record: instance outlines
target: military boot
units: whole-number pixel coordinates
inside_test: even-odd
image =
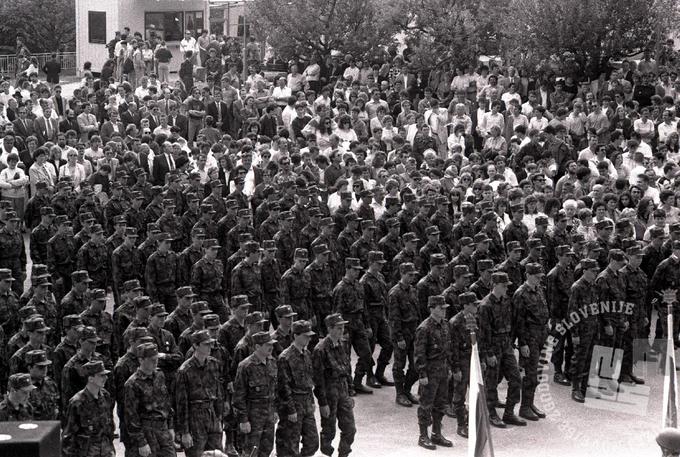
[[[426,449],[431,450],[436,450],[436,445],[431,441],[428,433],[428,429],[427,425],[419,425],[420,430],[420,434],[418,442],[418,445]]]
[[[374,392],[373,391],[364,385],[362,384],[363,374],[359,373],[360,372],[355,372],[354,380],[353,384],[354,390],[357,394],[371,394]]]
[[[386,367],[384,364],[380,363],[376,366],[375,375],[375,377],[379,383],[383,386],[393,386],[396,384],[393,382],[388,381],[384,374],[385,369]]]
[[[444,437],[441,432],[442,419],[441,417],[433,418],[433,422],[431,440],[432,444],[439,445],[445,447],[452,447],[453,443],[449,440]]]
[[[506,402],[506,406],[504,414],[502,419],[505,424],[519,426],[526,426],[526,421],[525,421],[514,414],[514,405]]]

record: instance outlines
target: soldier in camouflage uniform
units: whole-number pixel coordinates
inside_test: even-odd
[[[647,335],[643,331],[647,323],[646,297],[648,289],[648,278],[640,267],[643,258],[642,247],[635,241],[635,244],[626,250],[628,263],[621,271],[626,287],[626,303],[632,303],[634,307],[631,315],[628,316],[629,328],[623,333],[623,344],[624,354],[621,369],[621,382],[644,384],[644,380],[634,375],[633,371],[634,365],[637,361],[634,357],[634,341],[638,338],[643,338]]]
[[[390,218],[385,223],[388,232],[379,240],[378,245],[379,250],[382,251],[386,259],[394,259],[399,253],[403,249],[403,245],[399,236],[399,230],[400,226],[399,221],[395,218]],[[399,273],[395,271],[392,262],[388,262],[383,265],[381,273],[384,277],[389,286],[394,284],[394,276]]]
[[[85,326],[90,326],[96,329],[99,340],[96,351],[101,354],[107,365],[113,365],[114,360],[112,348],[113,338],[113,320],[111,315],[105,310],[107,297],[105,289],[93,289],[89,307],[80,314],[82,321]]]
[[[113,288],[115,306],[118,307],[122,304],[121,298],[124,288],[125,282],[130,280],[139,279],[142,275],[142,262],[139,251],[135,248],[138,237],[137,229],[132,227],[125,228],[125,235],[123,243],[113,251],[111,260],[112,264]]]
[[[109,282],[109,265],[107,249],[104,243],[102,226],[98,224],[93,226],[91,233],[91,239],[84,244],[78,251],[77,269],[82,270],[86,270],[92,280],[92,287],[106,289]]]
[[[555,383],[566,386],[571,385],[569,378],[571,367],[571,359],[573,352],[573,346],[571,342],[571,336],[567,330],[563,335],[555,331],[555,324],[566,318],[569,299],[569,292],[574,280],[573,267],[572,262],[575,256],[569,245],[563,245],[555,247],[555,255],[558,262],[548,274],[545,281],[546,287],[545,295],[550,307],[550,315],[552,326],[552,331],[557,340],[551,358],[555,371],[553,379]]]
[[[164,328],[170,332],[177,342],[180,336],[192,323],[191,306],[193,299],[197,296],[193,291],[191,286],[183,286],[177,289],[177,296],[178,306],[170,313],[165,322]]]
[[[246,327],[246,333],[238,342],[234,348],[231,371],[232,376],[235,376],[239,363],[252,354],[254,350],[254,343],[252,338],[253,334],[263,331],[263,326],[269,322],[263,317],[262,313],[256,311],[247,315],[244,322]]]
[[[234,382],[233,408],[238,421],[240,432],[245,435],[243,449],[244,455],[253,455],[253,449],[257,447],[257,457],[268,457],[271,453],[274,443],[274,432],[277,396],[277,364],[272,355],[274,341],[268,332],[259,332],[252,335],[255,352],[239,363]]]
[[[259,262],[260,277],[262,288],[262,306],[263,310],[269,317],[272,326],[276,327],[278,324],[274,310],[279,306],[279,297],[280,283],[282,274],[279,262],[276,256],[276,243],[272,240],[264,240],[262,243],[262,255]]]
[[[56,283],[54,287],[60,290],[63,296],[63,291],[67,291],[71,289],[71,273],[73,272],[76,262],[76,253],[74,248],[73,231],[71,221],[64,215],[55,217],[54,222],[57,228],[57,233],[48,241],[47,262],[48,268]]]
[[[417,250],[418,239],[414,232],[409,232],[402,235],[403,248],[392,261],[392,271],[394,272],[394,276],[391,281],[396,284],[401,279],[400,265],[407,263],[411,263],[413,264],[418,275],[421,274],[423,262]],[[416,278],[421,277],[416,275]]]
[[[40,224],[35,227],[31,232],[30,239],[30,255],[33,263],[38,263],[47,264],[48,258],[48,249],[49,241],[55,234],[54,228],[52,224],[54,219],[56,216],[53,208],[49,206],[40,208],[40,215],[41,217]]]
[[[148,258],[145,269],[146,289],[147,293],[152,301],[165,304],[167,309],[174,310],[177,304],[176,299],[177,277],[177,256],[175,252],[171,250],[171,235],[167,233],[162,233],[158,239],[158,249]]]
[[[7,268],[11,270],[13,278],[16,280],[12,285],[13,291],[18,295],[22,293],[25,273],[27,263],[26,254],[22,233],[18,230],[18,226],[21,221],[14,211],[7,211],[5,225],[0,231],[0,268]]]
[[[178,257],[178,284],[182,286],[189,286],[191,279],[191,272],[193,265],[201,259],[203,255],[203,243],[206,237],[204,230],[199,228],[195,229],[191,229],[190,232],[191,236],[189,246],[180,253]]]
[[[43,350],[31,350],[26,355],[26,361],[31,378],[31,382],[36,388],[32,390],[29,397],[29,401],[34,410],[33,419],[38,420],[58,420],[59,416],[59,390],[55,381],[51,378],[47,376],[47,371],[52,362],[47,359],[47,353]]]
[[[290,306],[298,315],[300,319],[310,319],[312,310],[309,303],[310,295],[310,277],[305,268],[308,261],[308,250],[301,248],[297,248],[294,254],[294,263],[282,276],[280,284],[280,304]]]
[[[353,413],[354,403],[349,395],[348,384],[352,382],[351,376],[349,356],[346,352],[342,339],[347,323],[339,313],[326,316],[325,325],[329,333],[314,347],[312,359],[314,390],[319,406],[321,418],[320,445],[321,452],[326,455],[332,455],[334,450],[332,444],[336,434],[336,421],[341,433],[338,451],[339,457],[346,457],[350,454],[356,431],[356,426]]]
[[[273,337],[275,341],[274,345],[274,349],[272,354],[275,359],[287,348],[289,347],[293,340],[294,336],[291,331],[293,320],[297,315],[290,306],[282,305],[275,310],[279,324],[274,332]]]
[[[83,365],[83,375],[86,379],[87,387],[77,392],[69,401],[65,425],[62,432],[62,444],[63,454],[68,457],[108,456],[114,452],[113,442],[114,424],[112,412],[113,406],[113,401],[108,391],[104,388],[110,371],[105,369],[103,362],[99,361],[92,361]]]
[[[191,304],[192,324],[183,331],[178,340],[178,345],[181,353],[186,355],[192,346],[191,339],[192,335],[197,331],[205,329],[204,316],[213,312],[208,308],[208,303],[204,301],[195,301]]]
[[[361,236],[350,247],[349,257],[358,258],[362,267],[367,269],[368,265],[368,253],[372,251],[376,251],[378,247],[375,237],[375,230],[376,228],[372,220],[362,220],[360,225],[361,227]]]
[[[381,272],[382,268],[387,264],[382,251],[370,251],[368,257],[368,269],[358,283],[363,287],[365,304],[367,308],[369,317],[369,325],[372,331],[372,337],[369,341],[373,354],[376,343],[380,345],[381,349],[377,359],[375,371],[370,376],[369,385],[391,386],[395,385],[384,377],[385,370],[391,358],[393,350],[386,315],[388,287],[384,277]]]
[[[82,321],[79,315],[72,314],[62,317],[62,328],[64,336],[54,350],[52,355],[53,369],[53,378],[57,385],[59,393],[61,389],[61,377],[63,368],[68,361],[75,355],[78,349],[79,332],[82,327]]]
[[[139,280],[132,280],[124,282],[124,292],[121,298],[123,302],[114,312],[113,319],[114,324],[113,343],[114,349],[117,357],[122,355],[125,351],[124,349],[123,334],[130,324],[135,318],[136,311],[135,306],[135,299],[142,296],[144,290]]]
[[[96,331],[93,327],[82,327],[80,333],[79,341],[80,345],[78,352],[68,360],[62,371],[61,384],[62,406],[64,412],[70,400],[80,389],[84,388],[88,381],[84,365],[92,361],[102,361],[101,355],[95,352],[96,346],[99,341]]]
[[[404,263],[399,268],[401,279],[388,293],[388,315],[394,353],[394,360],[392,369],[396,390],[396,403],[402,406],[409,407],[419,402],[411,393],[411,388],[417,379],[417,374],[415,370],[413,355],[413,345],[416,329],[420,320],[416,294],[414,286],[418,273],[413,263]],[[408,371],[404,373],[407,361],[409,365]]]
[[[46,344],[47,334],[51,329],[45,324],[45,320],[37,314],[28,318],[25,322],[25,327],[29,337],[29,341],[12,355],[9,361],[9,374],[20,373],[28,373],[27,353],[33,350],[45,350],[51,358],[52,348]]]
[[[11,337],[19,330],[21,323],[18,319],[19,301],[17,296],[12,289],[12,284],[14,280],[10,269],[0,269],[0,324],[7,338]],[[3,345],[6,341],[2,341]]]
[[[158,369],[159,355],[158,349],[154,343],[142,343],[137,349],[137,354],[139,361],[139,366],[135,372],[125,383],[125,421],[131,447],[138,449],[139,455],[159,457],[175,457],[172,398],[166,388],[165,377],[162,370]]]
[[[260,255],[261,250],[258,242],[254,241],[249,241],[244,245],[246,256],[231,272],[231,293],[234,295],[240,295],[244,294],[248,296],[250,302],[256,311],[261,311],[268,317],[268,310],[262,308],[262,294],[263,296],[261,273],[259,265]]]
[[[431,256],[429,260],[429,271],[426,276],[419,280],[416,286],[419,308],[419,314],[422,320],[428,314],[428,297],[441,294],[445,288],[443,281],[443,274],[447,266],[447,262],[446,257],[442,254],[438,253]]]
[[[71,276],[72,289],[64,296],[58,309],[58,319],[63,319],[63,316],[82,313],[89,306],[90,294],[89,288],[92,281],[87,271],[85,270],[77,270],[72,273]]]
[[[218,361],[210,355],[212,346],[215,341],[206,329],[193,333],[191,338],[195,353],[181,365],[177,373],[176,396],[176,423],[175,430],[180,436],[187,457],[200,457],[205,450],[221,450],[222,422],[224,394],[220,379],[220,370]]]
[[[192,267],[191,284],[194,290],[199,296],[201,300],[207,301],[213,312],[219,315],[221,320],[226,320],[228,316],[228,308],[226,302],[226,279],[222,262],[217,257],[220,247],[216,239],[206,239],[204,242],[204,256]]]
[[[416,330],[414,346],[414,363],[419,376],[420,392],[420,404],[418,408],[418,421],[420,432],[418,443],[421,447],[432,450],[438,445],[445,447],[452,447],[453,443],[442,435],[442,421],[447,404],[450,369],[449,363],[451,355],[451,338],[446,317],[448,305],[442,295],[433,295],[428,298],[428,307],[431,315],[421,323]],[[428,428],[432,424],[432,435],[429,437]]]
[[[315,334],[312,330],[311,322],[302,320],[294,322],[292,326],[293,340],[292,344],[282,352],[278,359],[278,379],[279,421],[276,431],[276,455],[281,456],[314,456],[319,447],[319,440],[314,413],[315,409],[313,393],[314,384],[311,352],[307,348],[311,339]],[[303,449],[299,449],[301,439]]]
[[[8,385],[8,393],[0,403],[0,422],[33,420],[34,413],[33,408],[29,401],[30,395],[35,388],[32,383],[30,375],[26,373],[19,373],[10,375]]]
[[[526,267],[526,280],[515,292],[512,299],[514,311],[516,315],[516,333],[520,350],[520,357],[519,364],[525,370],[525,375],[522,379],[521,406],[518,414],[525,419],[535,421],[546,416],[534,403],[535,390],[539,383],[538,378],[539,374],[538,369],[541,352],[548,335],[550,314],[542,283],[545,274],[542,265],[535,263],[529,263]]]

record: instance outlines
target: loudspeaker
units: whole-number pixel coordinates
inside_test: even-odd
[[[26,421],[24,422],[0,422],[0,456],[7,457],[61,457],[60,421]]]

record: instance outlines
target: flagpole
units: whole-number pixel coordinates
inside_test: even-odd
[[[676,290],[666,290],[662,292],[663,300],[667,305],[667,351],[664,366],[664,384],[663,397],[662,430],[656,437],[656,441],[661,449],[663,457],[672,456],[677,456],[680,451],[680,431],[678,428],[677,383],[674,347],[673,312],[673,304],[677,299]]]
[[[472,426],[474,433],[470,433],[468,444],[468,456],[473,457],[477,457],[477,440],[480,434],[477,425],[481,423],[485,430],[487,439],[486,444],[488,447],[488,455],[492,457],[494,456],[490,425],[488,418],[488,411],[487,407],[486,394],[479,356],[476,333],[476,324],[474,320],[469,322],[467,327],[469,331],[472,347],[470,365],[470,387],[469,404],[471,408],[474,402],[475,417],[468,416],[468,429],[469,433]],[[477,395],[472,395],[473,380],[476,381],[474,389],[478,391],[478,396],[482,400],[478,402]],[[481,415],[483,420],[477,422],[477,417]]]

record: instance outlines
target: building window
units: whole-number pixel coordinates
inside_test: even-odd
[[[89,43],[104,44],[106,43],[106,12],[88,11],[88,39]]]
[[[167,42],[172,41],[180,41],[183,39],[184,31],[184,13],[180,12],[147,12],[145,15],[145,31],[154,28],[156,31],[156,35]]]
[[[239,37],[243,37],[244,35],[244,25],[245,27],[245,32],[246,36],[250,36],[250,24],[245,22],[245,18],[243,15],[239,15],[238,18],[238,23],[237,36]]]
[[[191,31],[193,36],[198,36],[202,31],[204,27],[204,11],[191,11],[185,13],[186,19],[186,30]]]

